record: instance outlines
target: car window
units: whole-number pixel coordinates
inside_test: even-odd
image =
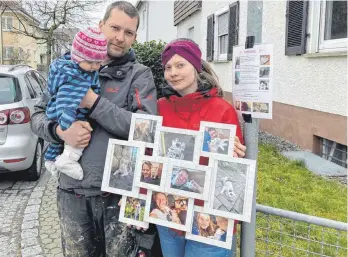
[[[45,79],[44,79],[42,75],[41,76],[38,72],[34,72],[37,78],[39,83],[42,90],[43,91],[45,91],[47,88],[47,83]]]
[[[38,96],[34,90],[28,78],[28,75],[25,75],[25,81],[27,85],[28,90],[31,98],[34,99],[38,97]]]
[[[13,103],[17,102],[21,100],[21,93],[16,79],[12,77],[2,76],[0,76],[0,104],[6,104]]]
[[[26,75],[37,97],[39,97],[43,92],[39,83],[38,80],[33,72],[28,72]]]

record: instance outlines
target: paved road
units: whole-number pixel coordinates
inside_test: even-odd
[[[39,181],[33,182],[20,181],[15,175],[0,175],[0,257],[29,257],[33,256],[37,257],[41,257],[45,256],[50,257],[62,256],[59,223],[56,205],[56,181],[52,178],[48,172],[44,172]]]

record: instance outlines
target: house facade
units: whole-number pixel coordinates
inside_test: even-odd
[[[140,22],[137,34],[137,41],[141,43],[154,40],[158,41],[161,40],[165,42],[169,42],[176,38],[176,34],[177,30],[173,25],[174,9],[174,1],[158,1],[137,1],[136,6],[138,10],[140,18]]]
[[[34,38],[19,34],[18,32],[24,30],[23,27],[30,28],[29,23],[32,22],[39,24],[39,22],[25,12],[21,10],[14,11],[15,13],[11,10],[5,10],[1,16],[1,27],[0,40],[1,42],[0,47],[1,59],[1,64],[16,64],[23,63],[27,64],[31,66],[35,69],[37,69],[39,65],[42,65],[46,63],[46,49],[45,44],[38,44]]]
[[[174,24],[177,28],[177,37],[189,37],[199,44],[203,52],[203,56],[213,67],[219,78],[227,100],[232,101],[232,58],[234,45],[243,46],[247,36],[254,35],[256,44],[274,44],[273,120],[261,120],[260,129],[286,139],[333,161],[343,166],[347,166],[347,1],[306,1],[192,1],[188,2],[174,1]]]

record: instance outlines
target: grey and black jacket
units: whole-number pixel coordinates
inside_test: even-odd
[[[130,52],[121,58],[114,60],[109,64],[101,69],[100,74],[100,85],[101,83],[100,95],[90,111],[89,120],[93,128],[89,145],[85,149],[79,162],[84,170],[84,177],[82,181],[75,180],[62,173],[59,180],[59,187],[66,190],[72,190],[79,194],[82,194],[87,196],[101,194],[101,186],[108,142],[109,138],[127,140],[128,138],[132,113],[144,113],[157,115],[156,90],[152,73],[149,68],[137,62],[132,48]],[[47,95],[43,96],[36,106],[36,111],[32,116],[32,128],[33,132],[46,141],[54,143],[61,142],[55,131],[56,131],[57,123],[48,120],[45,114],[45,110],[49,99]]]

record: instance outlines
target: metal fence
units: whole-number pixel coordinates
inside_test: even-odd
[[[302,214],[261,205],[256,205],[257,216],[256,217],[256,247],[255,256],[294,257],[316,257],[320,256],[325,257],[347,257],[347,224],[345,223]],[[242,250],[237,249],[237,256],[247,257]],[[240,237],[236,240],[240,243]]]

